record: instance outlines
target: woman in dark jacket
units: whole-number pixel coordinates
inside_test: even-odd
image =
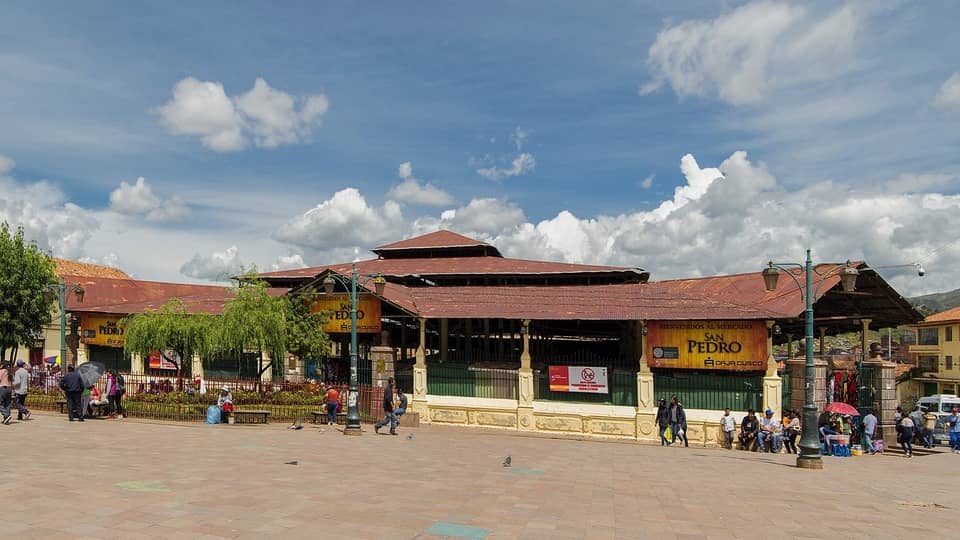
[[[665,437],[665,432],[669,424],[669,410],[666,404],[666,400],[663,398],[659,398],[656,420],[659,428],[659,433],[661,441],[661,445],[664,446],[668,443]]]

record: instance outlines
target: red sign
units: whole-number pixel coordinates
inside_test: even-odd
[[[173,350],[169,349],[166,351],[152,351],[149,356],[149,367],[152,369],[171,370],[176,371],[181,358]]]

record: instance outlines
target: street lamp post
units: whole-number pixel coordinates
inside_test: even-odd
[[[815,270],[812,262],[810,249],[806,249],[806,263],[775,263],[771,260],[762,272],[766,291],[776,291],[779,269],[800,268],[805,272],[805,283],[801,284],[793,272],[787,270],[786,274],[793,279],[805,300],[805,399],[799,455],[797,459],[797,468],[822,469],[823,465],[820,455],[819,436],[817,430],[818,419],[816,406],[814,402],[815,376],[813,338],[814,319],[813,298],[816,291],[812,286]],[[858,271],[848,263],[824,274],[816,273],[824,278],[839,272],[844,291],[853,292]]]
[[[55,291],[57,295],[59,312],[60,326],[60,356],[61,370],[66,371],[67,363],[67,358],[66,353],[67,349],[66,340],[66,322],[67,300],[66,292],[67,286],[65,280],[61,277],[59,281],[48,285],[46,289]],[[78,283],[73,286],[73,291],[79,302],[82,301],[86,290]]]
[[[356,258],[352,263],[349,285],[350,299],[351,333],[350,364],[350,376],[347,401],[348,409],[344,434],[357,436],[361,435],[361,421],[358,403],[358,351],[357,310],[357,293],[358,277],[357,262]],[[328,294],[332,293],[336,281],[340,281],[344,286],[348,286],[340,276],[330,273],[323,281],[324,290]],[[373,275],[376,291],[378,296],[382,296],[385,286],[385,279],[379,275]]]

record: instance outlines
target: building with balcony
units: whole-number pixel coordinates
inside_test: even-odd
[[[916,344],[910,346],[909,353],[917,358],[917,366],[901,380],[898,386],[898,392],[903,400],[937,394],[960,394],[960,307],[925,317],[923,321],[911,327],[916,335]]]

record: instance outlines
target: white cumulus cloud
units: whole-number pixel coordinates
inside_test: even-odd
[[[36,242],[42,249],[52,252],[55,256],[72,259],[78,259],[84,255],[86,246],[92,235],[100,226],[100,222],[93,213],[75,204],[68,202],[63,192],[55,185],[45,180],[23,184],[7,174],[13,170],[14,164],[12,159],[2,158],[6,161],[0,161],[0,221],[6,221],[13,228],[22,226],[27,240]]]
[[[15,166],[15,162],[10,158],[1,154],[0,155],[0,175],[6,174],[12,170]]]
[[[319,126],[329,106],[328,98],[323,94],[296,97],[272,87],[262,78],[257,78],[252,89],[241,95],[230,98],[220,82],[201,81],[188,76],[175,85],[172,99],[156,109],[163,123],[173,134],[200,136],[203,145],[215,151],[228,152],[243,150],[249,146],[251,141],[258,147],[273,148],[283,145],[308,142],[314,127]]]
[[[960,108],[960,72],[955,72],[942,84],[935,99],[935,104],[944,108]]]
[[[273,237],[278,241],[300,247],[316,250],[326,250],[356,246],[367,246],[374,242],[394,237],[403,226],[403,218],[399,204],[393,201],[387,201],[382,208],[371,207],[356,188],[345,188],[335,193],[331,198],[302,214],[295,217],[273,233]]]
[[[428,216],[423,217],[415,221],[412,227],[415,235],[442,229],[456,230],[462,234],[486,237],[517,226],[524,222],[526,218],[522,209],[512,202],[491,198],[480,198],[472,200],[465,206],[459,208],[443,211],[439,218]]]
[[[413,176],[412,166],[411,162],[404,162],[398,168],[398,176],[402,179],[401,183],[393,187],[388,193],[388,197],[395,200],[408,203],[435,206],[450,205],[453,201],[453,197],[447,192],[429,183],[422,183]]]
[[[193,257],[181,266],[180,271],[184,276],[211,281],[228,281],[231,277],[242,273],[244,268],[237,246],[231,246],[223,251],[215,251],[206,255],[195,253]]]
[[[288,269],[302,268],[307,266],[301,254],[297,253],[293,253],[291,254],[278,256],[275,262],[270,265],[270,269],[273,271],[287,270]]]
[[[814,80],[828,77],[843,65],[847,55],[852,49],[862,19],[852,5],[844,5],[828,13],[813,13],[806,5],[765,1],[751,2],[713,19],[694,19],[670,25],[660,31],[649,50],[647,62],[653,79],[641,87],[641,93],[648,94],[668,85],[679,96],[716,96],[730,104],[746,104],[761,101],[773,87],[801,80]]]
[[[110,193],[110,208],[119,213],[129,215],[142,215],[151,221],[166,221],[178,219],[189,215],[190,209],[178,198],[163,199],[154,194],[151,187],[143,177],[138,177],[133,185],[121,180],[121,185]]]

